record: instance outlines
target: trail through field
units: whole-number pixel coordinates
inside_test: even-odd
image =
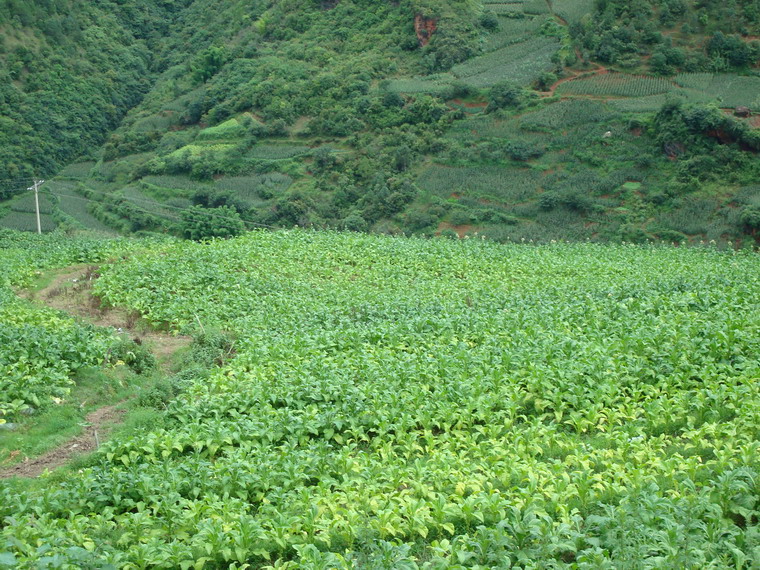
[[[153,331],[146,331],[140,326],[139,315],[119,308],[103,307],[98,298],[92,295],[92,287],[98,276],[98,266],[80,265],[67,268],[55,276],[48,285],[37,291],[25,291],[19,293],[22,297],[68,313],[74,317],[100,327],[112,327],[131,338],[151,351],[164,371],[168,370],[174,354],[191,343],[191,337],[171,335]],[[0,479],[15,477],[35,477],[47,470],[51,470],[70,462],[74,457],[95,451],[115,425],[119,424],[126,412],[117,404],[100,408],[89,413],[85,418],[83,432],[59,446],[36,458],[28,459],[1,470]]]
[[[148,330],[141,326],[138,314],[115,307],[103,307],[99,299],[92,295],[92,286],[99,275],[97,265],[81,265],[68,268],[54,277],[50,283],[39,291],[21,293],[26,299],[39,302],[52,308],[64,311],[75,317],[99,327],[111,327],[130,336],[139,344],[143,344],[152,351],[161,366],[165,368],[169,365],[172,356],[180,349],[189,345],[192,339],[185,336],[176,336]]]
[[[70,462],[74,457],[94,451],[98,448],[100,442],[104,440],[114,426],[120,423],[125,411],[116,405],[103,407],[88,414],[85,419],[84,432],[65,443],[38,457],[21,462],[0,471],[0,479],[15,477],[37,477],[47,470],[51,470]]]

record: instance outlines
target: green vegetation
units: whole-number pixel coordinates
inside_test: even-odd
[[[30,284],[33,277],[45,268],[75,263],[100,261],[128,247],[127,242],[104,242],[84,239],[64,240],[59,237],[24,238],[6,230],[0,233],[0,258],[4,269],[0,284],[0,373],[2,388],[0,395],[0,422],[18,420],[21,413],[45,408],[65,398],[73,385],[73,376],[78,370],[104,362],[121,342],[113,333],[78,323],[71,318],[52,310],[41,310],[15,296],[12,288]]]
[[[147,5],[143,0],[124,0],[115,5],[81,7],[63,0],[32,7],[9,1],[0,10],[0,59],[9,69],[0,133],[0,225],[33,231],[37,224],[28,207],[31,175],[45,176],[43,230],[88,228],[113,233],[157,232],[188,236],[187,219],[215,227],[211,209],[231,208],[247,228],[301,226],[401,234],[477,233],[499,241],[564,239],[634,241],[685,239],[755,244],[757,235],[736,194],[757,179],[756,150],[760,49],[757,0],[728,3],[652,0],[638,2],[573,0],[488,1],[482,4],[447,0],[232,1],[186,0]],[[735,122],[667,127],[657,116],[676,102],[694,115],[712,116],[716,108],[739,115]],[[678,212],[685,203],[712,204],[715,209],[700,216],[699,232],[683,234]]]
[[[171,28],[173,18],[185,2],[151,2],[140,0],[102,5],[61,0],[52,2],[25,2],[11,0],[0,3],[0,137],[0,179],[26,177],[54,172],[76,157],[94,152],[129,109],[139,102],[149,88],[160,64],[150,54],[157,46],[157,39]]]
[[[125,259],[103,264],[94,289],[106,302],[136,310],[152,325],[197,334],[200,341],[186,357],[199,364],[143,400],[161,402],[142,426],[110,441],[66,477],[0,486],[0,560],[8,564],[135,567],[384,568],[496,567],[505,564],[544,567],[756,567],[758,456],[757,452],[758,368],[760,267],[754,253],[704,248],[560,243],[542,246],[501,245],[481,240],[425,240],[298,230],[250,233],[240,238],[209,243],[175,242],[143,247]],[[744,193],[748,202],[756,199],[757,188]]]

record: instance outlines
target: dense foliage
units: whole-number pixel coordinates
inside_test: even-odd
[[[568,239],[755,242],[754,225],[746,223],[758,199],[756,162],[760,83],[757,0],[722,2],[643,0],[636,2],[577,0],[536,1],[372,0],[305,1],[285,0],[144,2],[139,0],[81,6],[62,0],[30,5],[8,0],[0,11],[0,24],[9,30],[0,55],[11,75],[0,91],[8,171],[0,180],[0,205],[0,226],[36,230],[28,195],[11,197],[30,184],[14,177],[47,174],[77,154],[88,160],[68,166],[46,190],[49,211],[43,213],[43,230],[80,227],[127,233],[154,231],[198,237],[236,232],[187,229],[217,223],[200,209],[232,208],[245,226],[308,227],[426,235],[479,233],[500,241]],[[678,99],[712,122],[674,131],[654,115]],[[717,110],[737,110],[740,118],[718,121]],[[58,23],[65,28],[59,43],[53,41]],[[107,141],[96,153],[94,144],[107,135]]]
[[[153,60],[152,53],[161,37],[168,33],[174,14],[185,2],[131,0],[127,2],[92,3],[61,0],[38,2],[4,0],[0,5],[0,152],[0,180],[51,174],[78,156],[94,152],[129,109],[139,102],[150,88],[155,69],[162,64]]]
[[[163,426],[105,444],[87,468],[59,483],[24,492],[0,490],[0,560],[7,563],[135,567],[403,568],[572,567],[576,568],[751,567],[758,566],[758,375],[760,267],[754,254],[719,250],[558,243],[539,247],[499,245],[479,240],[423,240],[289,230],[276,233],[255,232],[234,240],[170,245],[104,266],[96,288],[105,301],[139,310],[152,324],[189,332],[222,326],[235,333],[235,357],[213,373],[192,379],[169,409]]]

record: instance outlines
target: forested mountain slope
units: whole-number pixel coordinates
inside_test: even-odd
[[[167,230],[193,237],[237,232],[240,227],[299,225],[408,233],[482,233],[496,239],[752,240],[760,221],[758,112],[759,2],[541,0],[468,2],[450,0],[224,1],[195,0],[146,6],[138,2],[97,5],[111,22],[105,44],[125,47],[99,51],[95,25],[65,38],[92,70],[81,89],[38,91],[31,81],[56,67],[47,63],[39,69],[20,59],[13,42],[51,44],[50,19],[23,19],[21,6],[6,1],[4,25],[20,39],[4,42],[8,73],[18,76],[5,85],[5,137],[22,142],[6,145],[5,178],[53,173],[76,154],[84,157],[46,187],[45,226],[80,226],[116,231]],[[22,195],[7,203],[0,224],[22,228],[30,224],[29,200]],[[39,136],[44,110],[64,106],[50,137]],[[131,109],[99,150],[95,147],[127,109]],[[53,14],[63,9],[51,3],[35,10]],[[103,110],[97,105],[107,94],[112,102]],[[111,72],[98,71],[97,61],[111,66]]]

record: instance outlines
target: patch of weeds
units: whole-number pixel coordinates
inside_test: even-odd
[[[142,374],[156,369],[156,357],[145,347],[131,339],[127,338],[122,338],[111,350],[109,357],[109,361],[114,363],[118,362],[122,362],[137,374]]]

